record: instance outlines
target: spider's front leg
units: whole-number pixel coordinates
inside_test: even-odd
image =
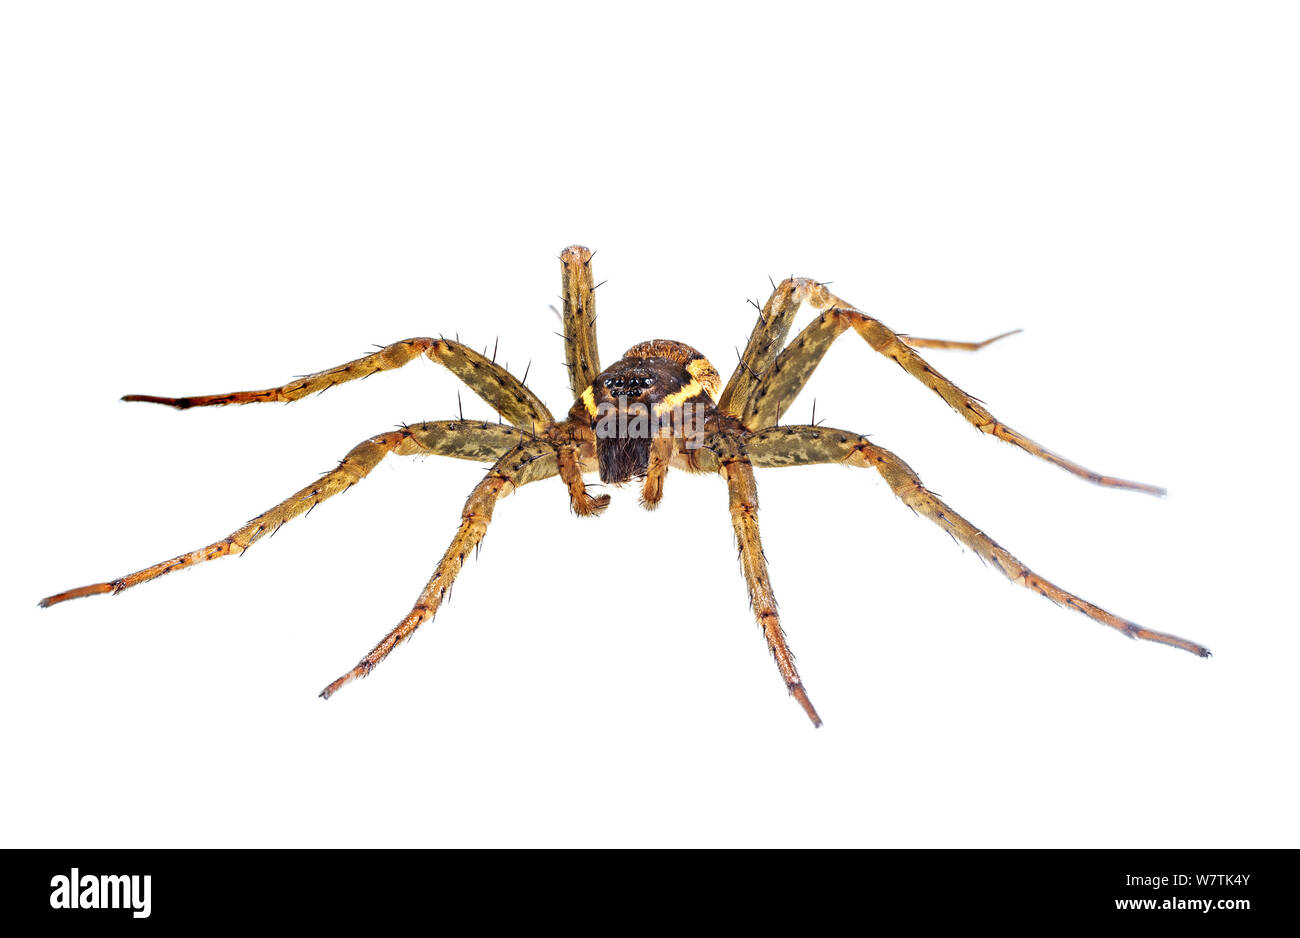
[[[407,639],[423,624],[432,619],[449,592],[467,556],[483,539],[498,501],[520,486],[556,475],[558,470],[556,449],[548,440],[529,440],[514,448],[501,457],[473,491],[464,506],[460,527],[410,613],[391,631],[354,667],[322,690],[320,696],[327,699],[352,680],[365,676],[396,647]]]
[[[856,467],[876,469],[897,497],[919,514],[938,525],[1017,585],[1023,586],[1056,603],[1073,609],[1130,637],[1175,647],[1207,658],[1211,654],[1205,646],[1177,636],[1148,629],[1113,614],[1065,590],[1035,573],[981,530],[958,514],[924,486],[915,472],[895,454],[857,434],[822,426],[784,426],[762,430],[747,439],[745,445],[754,465],[766,467],[782,467],[829,463],[841,463]]]
[[[980,431],[993,436],[1098,485],[1164,495],[1164,488],[1097,473],[1044,447],[998,420],[978,399],[972,397],[934,369],[914,350],[919,347],[976,349],[1014,333],[1006,333],[980,343],[930,339],[912,339],[895,332],[829,291],[822,283],[796,277],[778,285],[759,319],[738,369],[723,394],[721,409],[740,419],[746,428],[756,430],[775,425],[807,382],[831,344],[851,328],[877,352],[895,361],[904,371],[919,380]],[[781,345],[799,305],[805,301],[822,313],[782,350]]]
[[[563,335],[571,392],[575,397],[591,384],[601,370],[596,335],[595,285],[591,268],[592,251],[580,245],[573,245],[561,252],[560,258],[562,266]]]
[[[762,547],[759,529],[757,488],[750,460],[738,434],[723,432],[711,437],[697,453],[696,464],[701,469],[714,468],[723,475],[728,485],[730,513],[753,611],[788,690],[801,706],[815,727],[820,727],[822,722],[806,692],[785,639]]]
[[[391,344],[374,353],[327,370],[298,378],[281,386],[255,391],[239,391],[212,395],[172,398],[149,395],[125,395],[122,400],[163,404],[177,409],[268,402],[291,402],[340,384],[369,377],[377,373],[397,369],[423,356],[445,366],[511,424],[524,429],[545,427],[555,420],[544,404],[523,382],[490,358],[459,342],[442,338],[420,337]]]

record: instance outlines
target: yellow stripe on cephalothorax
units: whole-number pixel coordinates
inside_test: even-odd
[[[703,393],[716,403],[716,396],[720,388],[720,379],[718,373],[708,361],[702,357],[698,357],[686,363],[685,368],[692,380],[678,391],[668,395],[655,405],[654,412],[656,417],[674,410]]]
[[[721,387],[721,381],[718,373],[707,359],[701,357],[689,362],[686,366],[686,370],[715,403]]]
[[[589,415],[593,417],[597,416],[598,410],[594,398],[594,387],[589,385],[581,394],[581,399]]]
[[[654,405],[654,413],[655,417],[674,410],[689,400],[699,395],[704,390],[699,380],[694,378],[678,392],[667,395]]]

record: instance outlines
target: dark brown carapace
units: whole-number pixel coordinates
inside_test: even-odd
[[[178,408],[293,400],[425,357],[446,366],[495,410],[497,421],[455,419],[406,425],[361,442],[330,472],[221,540],[117,579],[59,593],[40,602],[43,607],[84,596],[118,592],[203,561],[241,553],[285,523],[362,480],[386,455],[434,454],[493,464],[463,507],[459,529],[411,611],[359,663],[320,692],[326,699],[356,677],[363,677],[437,612],[465,561],[484,536],[498,501],[523,485],[557,475],[565,483],[574,512],[584,517],[601,513],[611,496],[591,496],[582,477],[596,471],[604,483],[641,482],[641,503],[649,509],[660,505],[669,468],[721,475],[728,488],[730,513],[754,613],[786,686],[816,726],[821,722],[804,688],[786,643],[760,542],[754,468],[832,463],[877,470],[900,500],[951,535],[1012,581],[1126,635],[1209,656],[1204,646],[1120,618],[1043,579],[934,495],[898,456],[858,434],[819,425],[779,425],[779,421],[835,339],[850,330],[923,383],[973,426],[1099,485],[1163,495],[1157,487],[1098,474],[1048,450],[997,420],[983,405],[939,374],[915,350],[924,348],[976,350],[1004,336],[973,343],[899,335],[807,278],[791,278],[777,285],[761,312],[737,367],[724,387],[717,371],[699,352],[680,342],[658,339],[637,344],[608,369],[600,370],[590,251],[575,245],[561,253],[566,363],[576,399],[564,420],[557,420],[524,383],[489,357],[447,338],[412,338],[343,365],[269,389],[180,398],[129,395],[123,400],[159,403]],[[797,310],[806,302],[818,314],[788,346],[785,341]]]

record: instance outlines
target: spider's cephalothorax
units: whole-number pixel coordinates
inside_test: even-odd
[[[117,579],[59,593],[40,602],[43,607],[84,596],[118,592],[197,563],[241,552],[285,523],[362,480],[386,455],[435,454],[493,464],[464,505],[459,529],[410,613],[351,669],[320,692],[327,698],[353,679],[364,676],[436,613],[465,561],[485,535],[497,501],[523,485],[558,475],[567,487],[573,511],[585,517],[601,513],[611,496],[588,494],[583,475],[595,472],[608,484],[644,477],[641,501],[648,509],[659,505],[668,468],[719,474],[728,487],[730,513],[754,613],[786,686],[816,726],[821,725],[786,645],[760,541],[754,468],[832,463],[876,470],[902,502],[943,529],[1011,581],[1129,636],[1208,656],[1205,646],[1122,619],[1043,579],[925,488],[917,474],[895,454],[855,433],[819,425],[777,425],[835,338],[850,330],[923,383],[976,428],[1099,485],[1162,494],[1158,487],[1097,474],[1048,450],[999,421],[984,406],[934,370],[916,348],[978,349],[1003,336],[978,342],[912,338],[894,332],[811,280],[793,277],[775,287],[727,384],[697,351],[671,339],[640,343],[602,372],[596,342],[594,288],[588,249],[575,245],[562,252],[563,332],[570,383],[577,398],[564,420],[556,420],[546,405],[509,371],[458,341],[420,337],[399,342],[363,358],[270,389],[181,398],[129,395],[123,399],[164,404],[178,408],[293,400],[427,356],[449,369],[493,408],[498,420],[458,419],[409,424],[361,442],[330,472],[223,539]],[[819,313],[788,346],[785,341],[796,312],[805,301]]]
[[[593,433],[601,482],[619,484],[648,475],[653,440],[668,441],[660,445],[674,451],[685,442],[701,440],[713,416],[720,380],[716,370],[700,353],[685,344],[671,340],[653,340],[631,347],[620,360],[608,368],[583,392],[571,416],[580,420],[585,413]]]

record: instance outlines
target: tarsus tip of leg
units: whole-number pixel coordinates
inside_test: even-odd
[[[66,591],[43,598],[38,603],[38,608],[46,608],[73,599],[94,595],[98,595],[108,592],[116,594],[117,590],[112,589],[112,584],[96,584]]]
[[[801,684],[796,684],[790,688],[790,692],[795,698],[804,710],[815,728],[820,728],[822,725],[822,721]]]
[[[1168,490],[1164,487],[1151,484],[1135,482],[1129,482],[1126,487],[1160,498],[1167,498]]]
[[[186,409],[191,406],[191,399],[187,398],[169,398],[150,395],[129,394],[121,396],[120,400],[128,402],[141,402],[159,404],[172,407],[178,409]]]

